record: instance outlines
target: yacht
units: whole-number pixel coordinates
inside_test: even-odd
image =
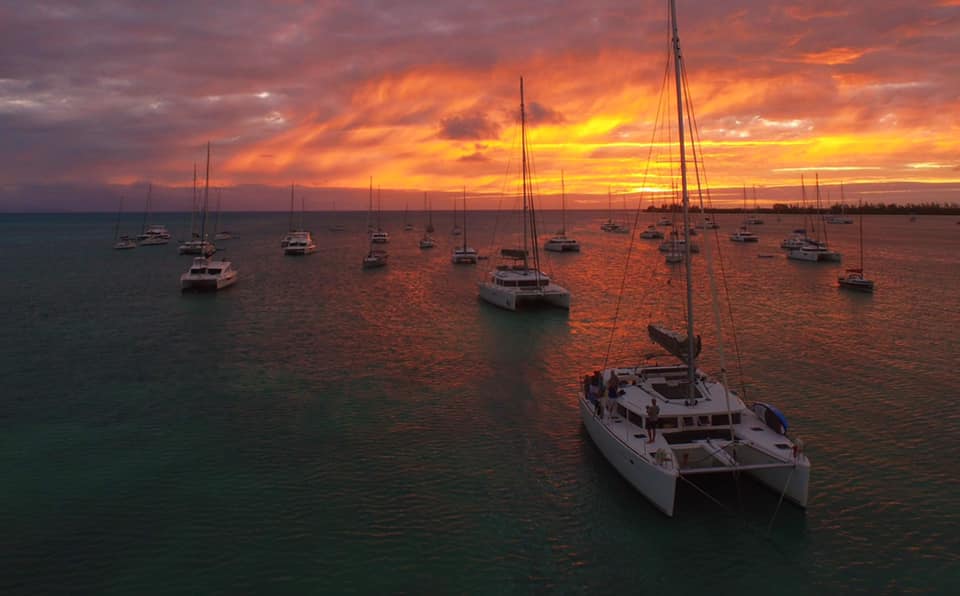
[[[514,311],[537,305],[553,306],[565,309],[570,309],[570,291],[552,282],[550,278],[540,270],[539,251],[536,244],[533,245],[532,266],[529,252],[527,248],[527,237],[536,239],[533,199],[531,195],[532,184],[529,177],[523,80],[521,76],[520,83],[520,93],[522,176],[522,225],[525,231],[529,225],[529,233],[523,233],[524,247],[516,249],[501,249],[501,256],[509,264],[501,264],[495,270],[490,272],[488,279],[479,284],[479,294],[482,299],[498,307]]]
[[[670,252],[676,249],[685,252],[687,242],[686,238],[675,234],[671,234],[671,238],[660,244],[659,251],[665,253]],[[690,244],[690,253],[699,253],[699,246],[695,243],[691,241]]]
[[[668,227],[672,226],[672,222],[669,218],[665,217],[661,217],[658,221],[656,225],[662,227]]]
[[[719,229],[719,225],[709,216],[705,216],[702,223],[699,224],[695,227],[702,229]]]
[[[664,234],[655,227],[657,226],[650,224],[645,230],[640,233],[640,238],[645,239],[664,239]]]
[[[423,236],[419,241],[419,248],[423,249],[427,249],[435,247],[435,240],[431,236],[426,233],[425,232]]]
[[[837,252],[830,250],[825,244],[814,241],[802,245],[798,248],[791,249],[786,256],[790,259],[802,261],[815,262],[841,262],[841,254]]]
[[[137,243],[133,239],[126,235],[124,235],[117,237],[113,245],[113,249],[122,250],[126,250],[133,249],[137,247]]]
[[[284,249],[284,254],[290,256],[300,256],[310,254],[316,251],[316,245],[309,231],[302,231],[290,237]]]
[[[463,196],[463,209],[462,244],[454,248],[451,259],[453,264],[477,264],[479,259],[478,252],[473,248],[468,246],[467,241],[466,202],[466,191],[464,187]],[[456,229],[460,229],[455,220],[454,224]],[[454,203],[454,214],[456,214],[456,203]]]
[[[371,246],[367,256],[363,257],[362,266],[364,269],[379,268],[387,265],[388,258],[388,254],[385,250],[375,249]]]
[[[746,243],[751,243],[758,242],[759,238],[745,226],[741,226],[738,230],[730,235],[730,240],[735,242]]]
[[[560,230],[544,244],[544,249],[553,252],[580,252],[580,246],[577,240],[566,237],[565,200],[565,188],[563,172],[561,170],[561,205],[562,225]]]
[[[113,249],[118,250],[127,250],[136,248],[138,243],[127,235],[120,235],[120,226],[123,209],[123,198],[121,195],[120,200],[120,206],[118,212],[117,221],[115,225],[115,235]]]
[[[211,260],[206,257],[195,257],[189,270],[180,276],[181,291],[217,291],[233,285],[237,280],[237,271],[232,268],[231,262],[220,260]]]
[[[160,224],[147,224],[151,212],[152,194],[152,184],[149,184],[145,208],[143,227],[143,231],[137,236],[137,240],[140,246],[163,245],[169,243],[171,236],[165,226]]]
[[[178,253],[182,255],[200,255],[206,257],[212,256],[216,252],[216,248],[214,244],[206,239],[201,241],[198,237],[190,240],[182,242],[178,248]]]
[[[668,352],[670,359],[676,358],[680,364],[653,363],[609,367],[584,377],[578,401],[582,421],[592,440],[612,466],[658,509],[671,518],[677,510],[678,488],[683,482],[694,484],[699,475],[751,476],[783,499],[807,507],[811,465],[800,441],[789,438],[787,418],[774,406],[763,402],[748,404],[726,384],[725,376],[715,380],[696,367],[703,343],[695,330],[694,289],[691,267],[684,267],[686,276],[685,309],[686,337],[658,323],[646,326],[650,339]],[[676,18],[675,0],[669,1],[672,38],[671,51],[676,88],[684,226],[689,229],[689,199],[684,147],[684,95],[682,58]],[[716,337],[723,338],[718,328]]]
[[[168,244],[171,238],[170,234],[164,225],[158,224],[149,224],[146,228],[137,238],[140,245],[144,246]]]
[[[812,241],[807,235],[805,228],[797,228],[792,230],[791,234],[782,241],[780,245],[782,249],[797,249]]]
[[[838,277],[838,281],[839,287],[865,292],[874,292],[874,284],[873,280],[866,279],[864,275],[863,262],[863,225],[862,202],[859,207],[860,212],[859,219],[860,223],[859,228],[859,256],[860,262],[858,268],[851,268],[846,270],[845,275]]]

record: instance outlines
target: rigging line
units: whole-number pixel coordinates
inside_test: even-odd
[[[726,299],[730,328],[737,368],[741,394],[746,400],[746,391],[744,380],[742,357],[739,345],[739,339],[733,313],[732,304],[723,258],[723,253],[718,230],[712,230],[714,234],[714,241],[716,245],[718,257],[717,261],[720,269],[720,275],[723,286],[723,295]],[[695,133],[698,145],[701,137],[699,125],[692,102],[687,94],[688,110],[692,121],[690,125]],[[689,87],[686,70],[684,68],[682,75],[685,86]],[[711,200],[706,178],[706,172],[704,167],[704,183],[708,190],[708,200]],[[726,367],[721,364],[721,373],[726,376]],[[722,342],[722,326],[718,323],[718,327],[721,332],[719,336]],[[702,197],[701,198],[701,211],[703,210]],[[728,383],[724,382],[724,388],[728,387]],[[720,348],[722,355],[722,344]]]
[[[617,327],[625,289],[629,273],[630,262],[636,236],[636,224],[631,234],[619,289],[607,346],[604,357],[602,368],[606,368],[608,363]],[[657,132],[657,124],[660,120],[662,101],[658,103],[657,113],[654,122],[654,128],[648,148],[648,153],[642,180],[642,187],[646,188],[646,183],[651,167],[651,159],[654,149]],[[668,59],[661,87],[661,99],[666,92],[670,64]],[[641,299],[641,303],[651,288],[653,284],[647,284]],[[651,269],[650,276],[652,280],[655,269]],[[639,204],[637,216],[639,219]]]
[[[780,496],[777,506],[771,519],[768,526],[767,530],[768,534],[772,529],[775,519],[779,511],[781,505],[784,499],[786,491],[792,478],[793,473],[796,469],[795,465],[791,470]]]

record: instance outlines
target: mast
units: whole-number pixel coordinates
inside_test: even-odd
[[[222,187],[217,187],[217,212],[215,220],[215,226],[214,231],[215,237],[219,229],[219,224],[221,208],[221,195]]]
[[[528,268],[527,253],[528,238],[527,229],[527,185],[528,167],[526,142],[525,119],[524,90],[522,77],[520,77],[520,101],[521,123],[522,163],[522,229],[524,264],[524,269]]]
[[[688,397],[691,401],[695,399],[695,381],[696,355],[694,333],[693,291],[692,280],[691,255],[689,221],[689,197],[685,151],[682,80],[682,58],[676,13],[676,5],[675,0],[670,0],[672,35],[673,39],[675,80],[676,87],[682,193],[682,207],[683,211],[686,269],[688,367]]]
[[[381,188],[378,184],[377,195],[377,203],[378,207],[377,220],[377,230],[378,232],[382,231],[381,222],[382,203],[381,194]]]
[[[369,198],[367,222],[368,233],[372,231],[372,222],[371,224],[373,201],[373,197],[372,176],[370,177],[369,194]]]
[[[123,210],[123,196],[121,193],[120,198],[120,202],[117,219],[115,227],[115,243],[118,242],[119,237],[119,233],[121,218]]]
[[[191,240],[195,235],[195,216],[197,209],[197,202],[198,198],[197,187],[197,169],[195,161],[193,167],[193,192],[192,197],[191,220],[190,226]]]
[[[463,251],[466,252],[467,244],[467,238],[466,215],[466,190],[464,185],[463,190],[463,202],[464,206],[463,211],[463,225],[462,229],[463,241]]]
[[[859,220],[859,243],[860,261],[860,265],[861,275],[863,272],[863,248],[862,225],[862,218],[863,214],[862,209],[862,200],[858,202]]]
[[[201,232],[200,236],[201,248],[201,256],[207,257],[205,244],[206,240],[205,229],[208,205],[209,191],[210,161],[210,143],[208,140],[207,149],[206,164],[205,183],[203,197],[203,203],[201,221]]]
[[[142,229],[142,233],[146,233],[147,228],[147,224],[149,217],[150,213],[151,205],[152,183],[148,183],[148,193],[146,201],[146,205],[145,209]]]
[[[305,199],[304,195],[301,195],[301,211],[299,221],[299,228],[302,232],[305,229],[303,224],[303,220],[305,212]]]
[[[561,198],[562,220],[561,235],[565,236],[566,231],[565,228],[565,194],[564,177],[563,170],[561,170]]]
[[[816,186],[817,210],[819,215],[820,215],[823,232],[823,238],[824,246],[828,246],[828,234],[827,227],[825,223],[822,210],[821,197],[819,183],[819,174],[817,173],[815,174]]]

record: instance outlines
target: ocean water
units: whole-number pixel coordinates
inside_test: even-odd
[[[216,295],[180,295],[177,279],[190,263],[171,245],[112,251],[114,215],[0,215],[0,475],[0,593],[117,593],[697,593],[954,593],[960,583],[960,482],[956,476],[960,423],[956,380],[960,358],[960,229],[954,217],[867,216],[864,221],[865,270],[878,284],[874,296],[839,290],[835,277],[857,261],[857,225],[827,225],[831,245],[844,254],[844,264],[808,264],[785,260],[778,241],[803,222],[768,215],[757,246],[727,241],[738,217],[720,214],[720,239],[709,241],[718,264],[725,367],[749,398],[778,404],[813,461],[809,508],[804,512],[750,482],[705,481],[706,493],[682,489],[675,519],[665,518],[617,474],[591,442],[580,422],[576,394],[580,376],[604,365],[639,363],[652,349],[645,330],[650,319],[679,325],[684,276],[664,263],[655,243],[598,231],[606,213],[568,212],[568,232],[584,246],[582,254],[545,254],[543,268],[574,294],[571,312],[509,313],[478,301],[476,284],[496,259],[471,267],[450,265],[452,216],[435,211],[437,249],[418,250],[419,232],[402,232],[402,213],[383,214],[384,227],[392,233],[388,268],[364,272],[366,213],[306,213],[304,224],[314,230],[319,251],[304,258],[283,257],[279,245],[288,214],[224,214],[222,225],[240,236],[218,244],[242,275],[237,285]],[[702,253],[693,260],[698,282],[694,313],[704,340],[703,368],[712,373],[722,365]],[[490,256],[517,234],[516,217],[475,211],[468,216],[468,243]],[[157,214],[156,220],[183,236],[183,214]],[[546,212],[541,231],[558,228],[558,214]],[[122,224],[127,233],[140,226],[133,213]],[[327,231],[339,221],[347,231]]]

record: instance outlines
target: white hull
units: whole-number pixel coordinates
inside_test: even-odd
[[[659,466],[645,448],[645,435],[640,438],[626,436],[627,440],[635,444],[638,450],[633,449],[624,442],[624,437],[618,437],[614,430],[624,425],[616,424],[610,427],[595,415],[592,404],[581,395],[579,399],[581,415],[583,423],[594,442],[606,458],[630,484],[666,515],[672,517],[675,509],[677,482],[679,476],[671,461]]]
[[[233,275],[224,277],[206,278],[190,278],[185,275],[181,277],[181,291],[199,291],[204,292],[221,290],[233,285],[237,280],[237,275],[234,273]]]
[[[301,256],[314,253],[316,249],[316,245],[310,245],[305,247],[301,246],[295,246],[289,245],[284,248],[284,254],[288,256]]]
[[[578,243],[569,241],[559,242],[554,242],[548,241],[544,246],[545,250],[556,252],[580,252],[580,247]]]
[[[139,244],[142,246],[149,246],[164,245],[169,243],[169,239],[162,238],[156,237],[152,237],[141,240]]]
[[[538,288],[506,287],[483,281],[479,286],[479,294],[482,299],[498,307],[513,311],[527,307],[540,306],[551,306],[570,310],[570,293],[562,287],[551,284]]]

